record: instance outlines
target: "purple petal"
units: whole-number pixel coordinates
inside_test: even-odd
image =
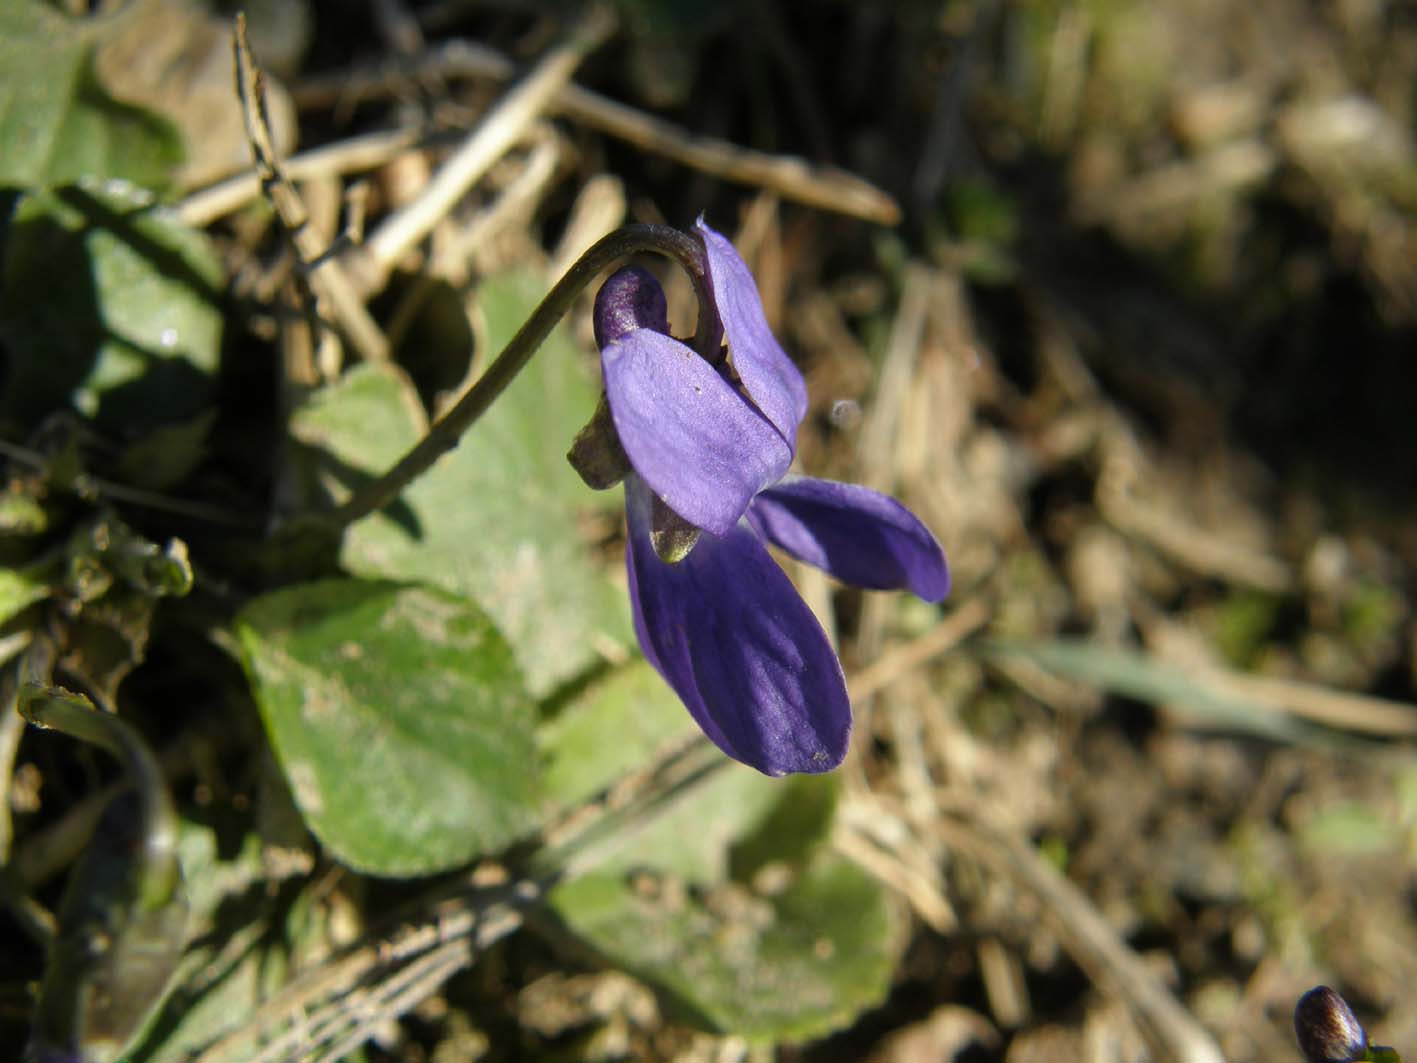
[[[669,333],[666,297],[657,279],[647,271],[637,266],[629,266],[619,270],[608,278],[597,292],[592,318],[596,345],[600,349],[641,327],[665,334]]]
[[[861,486],[803,477],[784,481],[756,496],[747,517],[758,533],[793,556],[822,569],[843,582],[872,589],[908,589],[928,602],[940,601],[949,591],[950,579],[944,553],[932,534],[907,508],[891,498]]]
[[[801,373],[774,337],[768,325],[756,285],[746,264],[726,238],[712,229],[700,218],[696,226],[705,244],[708,278],[727,340],[734,368],[751,398],[794,449],[796,428],[804,418],[808,403],[807,390]]]
[[[840,764],[849,746],[851,726],[850,708],[842,669],[820,625],[760,541],[747,530],[737,526],[722,537],[704,535],[686,559],[672,566],[658,560],[649,541],[650,490],[633,474],[626,481],[629,538],[627,564],[635,627],[646,656],[679,696],[705,734],[729,756],[769,775],[829,771]]]
[[[658,332],[643,329],[629,333],[602,351],[603,381],[617,433],[634,469],[673,510],[694,525],[719,535],[735,527],[755,492],[781,477],[792,457],[782,438],[712,367],[687,346]]]

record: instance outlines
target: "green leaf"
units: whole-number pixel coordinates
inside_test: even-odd
[[[586,800],[630,772],[647,766],[656,754],[677,740],[685,740],[698,731],[695,722],[658,674],[642,657],[589,685],[537,731],[545,762],[545,788],[549,797],[560,806],[569,807]]]
[[[218,410],[209,408],[190,420],[159,428],[129,445],[119,457],[118,470],[125,485],[159,492],[172,490],[194,471],[207,456],[206,442],[216,421]]]
[[[227,849],[211,828],[183,820],[177,845],[192,908],[188,949],[171,990],[140,1039],[125,1058],[125,1063],[179,1063],[193,1059],[200,1050],[246,1023],[262,1004],[277,996],[293,970],[327,952],[332,943],[325,929],[308,918],[315,906],[309,886],[296,897],[272,887],[259,839],[249,834]],[[254,1038],[230,1048],[254,1056],[259,1048]]]
[[[556,913],[606,959],[654,985],[679,1017],[713,1032],[730,1033],[754,1039],[803,1040],[848,1024],[856,1015],[884,999],[897,955],[899,934],[893,906],[876,881],[839,856],[823,851],[786,886],[757,890],[732,881],[700,892],[649,872],[632,875],[594,874],[560,887],[552,897]]]
[[[576,344],[564,324],[553,330],[521,375],[465,439],[464,447],[475,444],[514,456],[517,469],[535,477],[546,494],[580,510],[595,509],[620,513],[624,504],[619,490],[597,492],[589,490],[569,466],[565,455],[575,435],[593,415],[600,390],[596,361]],[[505,347],[548,291],[544,280],[532,272],[515,271],[487,278],[478,290],[477,309],[484,321],[489,355],[494,356]]]
[[[558,887],[548,899],[558,927],[592,946],[602,957],[653,984],[684,1017],[708,1029],[764,1037],[806,1038],[843,1024],[886,994],[898,944],[892,906],[876,882],[824,850],[839,785],[830,775],[774,780],[726,760],[719,769],[651,818],[620,825],[593,874]],[[646,662],[639,660],[589,685],[540,729],[549,796],[560,805],[583,801],[697,730],[684,707]]]
[[[77,20],[65,16],[41,0],[3,0],[0,4],[0,185],[34,188],[65,184],[86,176],[119,178],[150,187],[163,187],[184,155],[180,136],[171,124],[146,110],[120,102],[108,94],[94,76],[92,54],[97,33],[112,27],[113,20]]]
[[[164,803],[162,819],[150,815],[149,799],[128,788],[108,803],[83,853],[70,873],[57,915],[57,926],[35,1010],[34,1040],[43,1058],[47,1047],[59,1058],[114,1060],[144,1027],[180,964],[186,942],[189,908],[175,859],[166,845],[152,841],[174,828],[171,806]],[[88,701],[66,693],[59,697],[41,694],[41,700],[83,702],[80,712],[96,712]]]
[[[572,437],[593,410],[595,395],[577,351],[558,329],[515,382],[449,454],[410,487],[396,503],[351,527],[345,537],[342,564],[354,574],[429,582],[475,600],[489,612],[515,648],[530,690],[538,698],[591,668],[630,639],[627,601],[588,554],[578,532],[578,515],[606,502],[583,486],[563,457]],[[335,494],[388,468],[421,433],[405,386],[395,374],[363,366],[317,394],[292,420],[296,437],[322,450],[324,471],[339,481]],[[531,308],[538,286],[524,277],[489,280],[481,297],[493,350],[497,350]]]
[[[1001,658],[1021,657],[1060,677],[1086,683],[1129,698],[1179,709],[1204,724],[1282,741],[1362,748],[1362,741],[1257,704],[1207,682],[1205,675],[1155,660],[1142,653],[1103,647],[1076,640],[1060,639],[1033,641],[998,641],[982,645],[984,653]]]
[[[592,684],[542,727],[538,735],[546,768],[546,791],[552,802],[564,809],[583,801],[630,772],[645,767],[656,752],[698,731],[679,699],[642,658]],[[631,823],[616,831],[616,852],[599,866],[615,870],[647,864],[700,882],[719,882],[728,874],[730,846],[766,819],[784,792],[781,784],[735,763],[726,763],[717,774],[697,786],[689,796],[644,823]]]
[[[44,577],[46,573],[33,573],[25,569],[0,568],[0,623],[6,622],[30,605],[47,597],[50,592],[50,581]]]
[[[801,776],[775,781],[734,763],[725,763],[716,776],[698,785],[691,795],[643,825],[631,824],[618,831],[617,855],[606,859],[601,868],[630,868],[646,864],[701,882],[719,882],[730,873],[745,879],[770,859],[804,862],[828,829],[835,808],[836,781],[828,776]],[[545,769],[545,792],[553,804],[564,809],[585,801],[628,774],[646,767],[656,756],[696,735],[699,730],[682,703],[648,662],[640,658],[589,685],[537,731]]]
[[[517,839],[536,824],[534,714],[510,650],[490,620],[472,604],[438,589],[365,580],[331,580],[287,588],[253,600],[236,619],[245,665],[277,756],[308,826],[336,858],[358,870],[392,876],[426,874],[456,866]]]
[[[223,321],[220,305],[221,267],[206,235],[185,227],[154,206],[150,196],[130,186],[86,184],[28,196],[20,204],[9,226],[0,278],[0,339],[8,353],[8,371],[0,396],[0,413],[31,426],[55,409],[71,405],[111,430],[134,434],[194,418],[211,403]]]

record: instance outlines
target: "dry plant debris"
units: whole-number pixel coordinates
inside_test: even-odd
[[[206,904],[157,1041],[230,988],[235,1025],[208,1024],[161,1059],[188,1060],[915,1060],[1205,1063],[1297,1058],[1291,1016],[1299,995],[1321,982],[1340,987],[1376,1040],[1417,1058],[1417,922],[1411,910],[1417,836],[1416,456],[1410,428],[1417,315],[1417,22],[1400,2],[1103,4],[947,2],[730,5],[413,3],[252,5],[237,86],[212,87],[225,24],[182,0],[137,0],[86,27],[103,93],[165,115],[189,147],[167,190],[173,220],[201,233],[226,280],[220,388],[212,414],[128,430],[83,408],[34,425],[15,399],[0,403],[8,486],[1,512],[7,704],[35,669],[102,695],[148,737],[185,818]],[[465,870],[396,882],[335,859],[306,832],[308,779],[278,769],[242,673],[230,616],[260,591],[329,570],[337,543],[304,536],[301,513],[346,502],[368,475],[337,460],[331,395],[369,402],[368,432],[423,433],[475,384],[509,332],[497,285],[510,268],[541,294],[624,220],[689,226],[700,211],[734,238],[756,275],[770,323],[806,374],[813,404],[798,441],[802,469],[897,494],[939,534],[954,587],[944,608],[841,589],[797,565],[790,572],[841,649],[858,733],[826,819],[823,849],[888,889],[891,965],[880,999],[807,1036],[754,1037],[719,1028],[650,976],[619,970],[544,899],[560,880],[619,865],[615,839],[669,816],[712,773],[699,750],[647,726],[640,769],[569,802],[536,832],[536,856],[505,845]],[[0,725],[0,859],[4,864],[0,1043],[22,1044],[59,891],[119,789],[114,771],[8,714]],[[727,952],[771,928],[774,901],[801,883],[789,861],[759,859],[750,875],[709,888],[642,869],[624,874],[635,904],[658,915],[695,912]],[[176,535],[190,547],[197,593],[180,601],[122,576],[107,546],[63,547],[90,567],[36,584],[37,541],[99,519],[154,548]],[[594,638],[534,698],[551,720],[633,655],[623,629],[585,592]],[[566,520],[592,580],[611,581],[624,546],[618,514],[585,493]],[[588,299],[569,318],[567,368],[590,364]],[[0,343],[13,359],[26,319],[0,289]],[[693,329],[690,284],[665,275],[675,330]],[[276,84],[257,75],[270,33],[294,43]],[[415,531],[443,491],[383,511]],[[394,540],[371,538],[346,568],[384,557]],[[529,580],[513,558],[498,578]]]

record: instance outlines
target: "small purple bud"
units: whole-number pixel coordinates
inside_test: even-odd
[[[638,329],[648,329],[668,335],[667,302],[664,292],[656,278],[643,268],[630,266],[619,270],[606,280],[597,293],[593,313],[593,325],[596,344],[601,349]]]
[[[1366,1058],[1368,1043],[1366,1032],[1342,997],[1328,986],[1319,986],[1303,994],[1297,1003],[1294,1014],[1294,1024],[1298,1043],[1307,1063],[1355,1063]]]

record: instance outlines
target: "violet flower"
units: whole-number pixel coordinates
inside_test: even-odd
[[[728,240],[699,221],[708,285],[727,348],[727,361],[716,366],[668,334],[664,294],[652,275],[633,267],[615,273],[597,295],[594,319],[610,416],[632,471],[625,478],[628,532],[627,564],[634,625],[644,654],[680,697],[704,733],[726,754],[769,775],[832,770],[841,763],[850,742],[851,714],[843,672],[824,631],[766,548],[768,542],[848,583],[875,589],[905,588],[931,603],[945,597],[950,581],[942,549],[924,525],[897,501],[863,487],[785,474],[794,456],[796,431],[807,411],[806,383],[769,329],[751,274]]]

